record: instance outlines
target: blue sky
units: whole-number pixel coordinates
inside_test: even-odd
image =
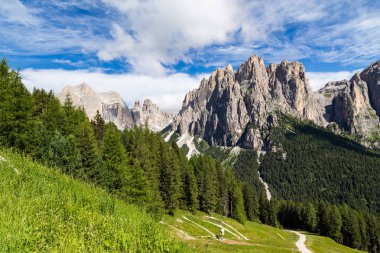
[[[380,1],[354,1],[340,0],[330,1],[305,0],[259,1],[237,0],[85,0],[48,0],[40,1],[0,0],[0,56],[5,57],[12,67],[20,70],[28,87],[35,86],[58,91],[65,85],[86,82],[98,90],[118,90],[130,105],[135,99],[153,98],[164,110],[177,111],[186,92],[198,86],[201,77],[206,76],[216,68],[231,64],[236,68],[252,54],[263,56],[266,63],[278,63],[284,59],[301,61],[305,65],[312,88],[317,89],[329,80],[348,78],[354,71],[362,69],[374,61],[380,60]]]

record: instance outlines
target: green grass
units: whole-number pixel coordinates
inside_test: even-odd
[[[248,241],[242,239],[238,239],[226,231],[224,238],[229,240],[229,244],[221,242],[213,238],[205,231],[192,223],[185,220],[183,216],[202,225],[215,234],[219,234],[220,228],[206,222],[206,218],[207,214],[200,212],[194,214],[181,210],[176,212],[175,216],[164,216],[164,222],[172,226],[167,226],[177,238],[183,241],[197,251],[217,253],[227,252],[246,253],[282,253],[299,252],[295,245],[299,237],[293,233],[280,229],[252,222],[247,222],[243,225],[234,220],[215,214],[211,215],[232,226],[249,239]],[[363,251],[354,250],[336,243],[332,239],[311,234],[305,233],[307,237],[306,246],[314,253],[358,253]],[[178,229],[185,232],[194,239],[188,238],[176,229]]]
[[[306,233],[305,233],[307,237],[306,246],[311,250],[316,253],[322,252],[325,253],[359,253],[364,251],[355,250],[342,245],[338,244],[330,238],[319,236],[314,235]]]
[[[44,167],[20,155],[13,153],[8,150],[0,150],[0,154],[8,161],[0,161],[0,252],[153,252],[189,252],[188,247],[177,241],[167,232],[167,228],[159,224],[143,210],[133,205],[128,205],[101,189],[78,181],[64,175],[55,169]],[[19,170],[18,174],[14,171],[13,166]]]
[[[219,253],[223,252],[278,253],[285,253],[298,252],[295,244],[298,238],[295,234],[283,230],[252,222],[247,222],[243,225],[231,219],[214,214],[213,216],[234,227],[241,233],[249,238],[249,240],[238,239],[226,231],[225,237],[231,244],[223,243],[211,237],[206,231],[194,224],[185,220],[183,216],[205,227],[215,234],[219,234],[220,228],[207,222],[206,214],[199,212],[195,214],[180,210],[174,216],[164,216],[163,224],[159,224],[142,209],[133,205],[127,205],[102,189],[83,183],[61,174],[58,170],[40,165],[20,155],[13,153],[8,150],[0,150],[0,155],[8,161],[0,161],[0,252],[134,252],[206,252]],[[350,253],[359,252],[336,243],[328,238],[307,234],[307,247],[315,253]],[[194,239],[185,238],[177,229],[182,230]],[[15,173],[14,166],[19,172]]]
[[[178,238],[184,241],[193,248],[200,251],[209,252],[241,252],[264,253],[283,253],[298,252],[295,244],[298,239],[296,235],[283,230],[260,224],[251,222],[247,222],[243,225],[234,220],[215,214],[211,215],[232,226],[241,233],[249,238],[249,240],[237,239],[226,231],[224,238],[231,240],[233,244],[226,244],[214,239],[206,232],[200,228],[185,220],[183,216],[200,224],[208,229],[215,234],[219,234],[220,228],[206,222],[207,218],[205,218],[206,214],[199,212],[195,214],[180,210],[176,214],[174,217],[170,216],[165,216],[163,221],[185,232],[196,239],[191,240],[182,238],[184,237],[177,230],[169,228]]]

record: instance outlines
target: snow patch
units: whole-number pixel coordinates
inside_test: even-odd
[[[258,174],[260,182],[264,185],[265,190],[266,194],[268,200],[270,201],[272,197],[271,192],[269,190],[269,185],[265,182],[261,176],[259,171],[258,170]],[[261,161],[260,163],[260,159],[259,159],[261,154],[265,155],[267,153],[262,153],[265,151],[262,151],[257,153],[257,161],[260,167]]]
[[[266,194],[268,200],[270,201],[272,197],[271,192],[269,190],[269,185],[262,179],[259,170],[258,173],[260,182],[264,185]]]
[[[193,155],[201,154],[200,153],[197,149],[194,142],[194,136],[192,136],[187,133],[185,133],[178,139],[177,144],[180,148],[181,147],[184,145],[188,145],[186,146],[190,149],[189,150],[186,156],[189,160]]]
[[[170,140],[174,133],[174,131],[172,131],[165,137],[164,141],[165,139],[165,142],[168,142]]]

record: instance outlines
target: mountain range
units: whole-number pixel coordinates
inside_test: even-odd
[[[311,121],[316,124],[330,129],[336,132],[342,132],[357,135],[365,145],[378,145],[380,102],[380,62],[374,63],[360,73],[356,73],[351,79],[328,83],[325,87],[317,91],[311,90],[304,67],[301,63],[284,61],[279,64],[265,65],[263,58],[253,55],[235,71],[229,66],[217,70],[212,73],[209,79],[203,79],[198,89],[189,92],[186,96],[181,110],[173,125],[173,130],[181,135],[186,133],[202,138],[212,146],[239,146],[243,148],[266,149],[268,145],[268,131],[272,126],[277,124],[277,112],[286,113],[298,118]]]
[[[241,147],[250,149],[267,150],[272,147],[268,138],[269,129],[277,124],[277,113],[285,113],[304,120],[308,120],[319,126],[322,126],[334,132],[352,135],[366,146],[377,147],[380,143],[380,126],[379,122],[380,108],[380,61],[375,62],[362,71],[357,73],[349,80],[336,81],[327,83],[324,87],[316,91],[312,91],[303,64],[299,62],[289,62],[285,60],[278,64],[265,65],[263,58],[252,54],[235,72],[231,65],[215,70],[208,79],[204,78],[201,82],[199,88],[188,92],[184,99],[182,107],[177,115],[170,114],[163,112],[150,100],[145,100],[141,106],[139,101],[130,110],[119,94],[113,91],[107,92],[95,92],[88,84],[82,84],[75,86],[66,86],[58,96],[60,100],[64,101],[66,94],[70,92],[74,105],[83,106],[91,119],[98,110],[106,121],[113,121],[120,129],[147,124],[153,131],[170,130],[169,136],[175,133],[182,137],[181,145],[186,144],[190,148],[193,138],[196,137],[204,140],[211,146]]]

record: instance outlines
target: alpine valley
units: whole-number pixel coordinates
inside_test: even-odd
[[[59,95],[39,88],[30,92],[26,89],[18,72],[11,70],[4,59],[0,66],[0,209],[0,252],[289,252],[316,253],[323,252],[380,252],[380,61],[375,62],[348,80],[330,82],[317,91],[311,90],[303,63],[283,61],[278,64],[265,65],[263,58],[253,54],[235,70],[231,65],[215,70],[208,79],[201,80],[199,88],[188,92],[185,96],[181,110],[176,114],[164,112],[150,100],[137,101],[131,109],[116,91],[98,92],[85,83],[73,86],[65,86]]]
[[[63,103],[68,93],[76,106],[83,106],[88,116],[92,119],[98,109],[104,119],[113,122],[121,129],[147,125],[150,129],[161,132],[167,142],[175,141],[177,145],[185,150],[187,158],[199,154],[209,155],[229,166],[233,167],[239,179],[255,186],[256,190],[264,189],[268,198],[273,197],[298,201],[317,201],[322,199],[335,204],[347,204],[353,207],[380,213],[380,153],[377,149],[380,144],[380,61],[373,63],[360,73],[356,73],[351,79],[327,83],[324,88],[316,91],[311,90],[304,67],[300,62],[289,62],[285,60],[278,64],[265,65],[262,57],[253,55],[234,72],[231,65],[215,70],[208,79],[203,79],[198,89],[192,90],[185,96],[182,108],[177,115],[168,114],[160,111],[150,100],[145,100],[142,107],[137,101],[131,110],[116,92],[97,93],[84,83],[73,87],[65,87],[58,96]]]

